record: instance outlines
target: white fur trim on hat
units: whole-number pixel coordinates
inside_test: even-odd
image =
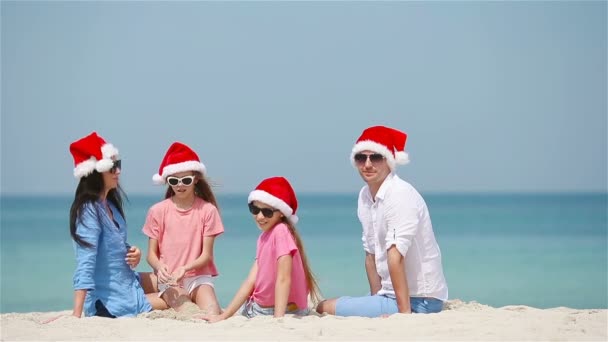
[[[102,157],[104,159],[110,159],[115,156],[117,156],[119,152],[112,144],[106,143],[101,147]]]
[[[285,202],[277,197],[274,196],[265,191],[259,190],[254,190],[249,194],[248,199],[248,203],[255,201],[259,201],[273,207],[273,208],[277,209],[294,224],[298,223],[299,218],[294,214],[292,208]]]
[[[111,143],[105,143],[101,148],[102,155],[102,159],[96,162],[95,169],[99,172],[106,172],[110,170],[113,166],[115,162],[111,159],[118,156],[118,151]]]
[[[80,178],[87,176],[93,172],[95,170],[96,166],[96,160],[93,156],[91,158],[78,164],[74,169],[74,177],[79,179]]]
[[[196,161],[188,161],[179,163],[168,165],[163,168],[162,175],[156,174],[153,177],[153,182],[160,185],[165,183],[168,176],[176,173],[188,171],[197,171],[205,175],[206,173],[206,168],[203,163]]]
[[[99,172],[105,172],[110,170],[113,166],[113,160],[111,159],[102,159],[96,163],[95,169]]]
[[[403,151],[396,152],[397,160],[391,151],[387,147],[383,145],[370,140],[360,141],[361,142],[356,143],[352,150],[350,158],[352,165],[356,166],[354,158],[355,154],[366,150],[381,154],[386,158],[388,165],[391,170],[395,169],[396,164],[405,164],[409,163],[409,158],[407,153]]]

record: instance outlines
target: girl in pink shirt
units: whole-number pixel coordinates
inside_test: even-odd
[[[258,315],[273,315],[281,318],[286,313],[302,315],[306,315],[309,311],[307,299],[310,294],[314,303],[319,301],[320,293],[315,279],[308,264],[300,237],[296,230],[295,225],[298,219],[296,215],[297,201],[294,191],[288,181],[282,177],[274,177],[263,180],[249,196],[248,201],[249,209],[256,223],[262,232],[257,241],[256,259],[247,278],[243,283],[232,301],[221,315],[207,315],[202,317],[210,322],[216,322],[230,317],[238,311],[243,315],[249,318]]]
[[[213,259],[214,240],[224,229],[217,207],[216,199],[205,177],[206,169],[195,152],[183,143],[175,142],[170,146],[163,159],[158,173],[152,178],[156,184],[168,184],[165,199],[150,208],[143,229],[144,234],[149,237],[149,246],[147,260],[156,275],[159,295],[168,305],[179,312],[187,302],[193,302],[209,314],[219,314],[220,309],[214,290],[213,277],[217,276],[218,272]]]

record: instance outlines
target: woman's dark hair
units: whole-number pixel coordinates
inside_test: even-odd
[[[194,188],[195,195],[210,203],[214,205],[219,211],[219,207],[214,194],[209,183],[203,175],[203,174],[195,170],[193,173],[198,181],[194,184],[195,190]],[[175,193],[170,185],[168,185],[165,195],[165,199],[171,198]]]
[[[75,192],[75,196],[70,211],[70,233],[73,240],[82,247],[92,247],[92,245],[81,238],[77,232],[77,225],[82,215],[82,210],[87,203],[93,203],[99,200],[100,196],[105,187],[102,174],[94,170],[92,173],[81,178]],[[126,198],[124,191],[118,185],[118,187],[109,191],[107,195],[106,200],[111,202],[119,211],[124,218],[123,203],[123,196]],[[97,219],[100,219],[99,214]]]

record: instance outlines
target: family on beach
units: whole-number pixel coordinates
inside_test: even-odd
[[[154,272],[138,273],[133,270],[141,260],[143,254],[139,247],[128,245],[122,198],[124,194],[120,186],[121,162],[117,148],[94,132],[72,143],[69,148],[75,163],[74,175],[79,181],[70,211],[70,233],[75,245],[76,267],[73,279],[74,295],[73,316],[99,316],[113,318],[172,308],[178,312],[188,305],[197,305],[204,320],[215,322],[240,314],[249,318],[260,315],[281,317],[287,314],[306,315],[311,311],[341,316],[381,317],[397,313],[437,313],[449,296],[443,272],[440,250],[435,238],[428,209],[424,200],[415,188],[394,173],[396,165],[410,162],[405,147],[407,136],[404,132],[384,126],[366,128],[356,141],[350,155],[351,161],[365,183],[359,194],[357,214],[362,226],[362,241],[370,293],[361,297],[342,297],[323,300],[306,255],[303,242],[296,228],[298,201],[294,190],[285,177],[272,177],[262,180],[248,196],[248,209],[261,233],[258,238],[255,259],[247,276],[227,308],[221,309],[214,290],[214,279],[219,273],[214,261],[214,240],[225,231],[216,199],[208,180],[206,169],[196,152],[183,143],[175,142],[167,150],[153,179],[154,183],[167,186],[164,198],[149,209],[142,231],[149,238],[146,259]]]

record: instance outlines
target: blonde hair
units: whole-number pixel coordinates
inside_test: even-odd
[[[315,307],[321,301],[322,297],[318,284],[314,275],[311,269],[306,255],[301,237],[297,231],[295,226],[290,220],[283,216],[282,222],[286,224],[295,241],[301,257],[304,271],[306,279],[307,286],[310,292],[310,297]]]

